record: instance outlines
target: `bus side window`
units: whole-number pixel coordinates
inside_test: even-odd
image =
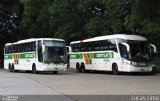
[[[26,47],[24,43],[22,47],[22,52],[25,52],[25,48],[26,50],[25,46]]]
[[[13,45],[13,53],[16,53],[16,47],[17,46]]]
[[[8,46],[8,48],[7,53],[11,53],[11,46]]]
[[[83,51],[82,47],[83,48],[81,44],[79,44],[78,47],[79,47],[79,51],[82,52]]]
[[[74,44],[74,52],[80,52],[80,44]]]
[[[8,52],[8,46],[6,46],[5,49],[5,54],[9,53]]]
[[[32,46],[32,43],[30,43],[32,42],[28,43],[28,52],[33,51],[31,50]]]
[[[22,52],[20,50],[21,48],[20,47],[21,45],[19,43],[18,48],[18,52]]]
[[[11,49],[11,53],[14,53],[14,46],[12,44]]]
[[[117,49],[115,39],[108,40],[109,42],[109,46],[110,50],[117,52]]]
[[[100,42],[94,42],[94,51],[101,51],[100,46],[101,48],[100,43]]]
[[[72,44],[71,47],[72,48],[72,52],[76,52],[76,48],[75,44]]]
[[[74,46],[72,44],[71,47],[72,52],[74,52]]]
[[[36,44],[37,43],[33,42],[31,44],[31,49],[32,51],[36,51]]]
[[[21,52],[21,44],[19,44],[18,47],[18,51]]]
[[[87,51],[87,43],[80,43],[80,51],[83,52]]]
[[[27,43],[26,46],[26,52],[29,52],[30,50],[30,43]]]
[[[17,53],[18,52],[18,48],[16,44],[14,47],[14,52]]]
[[[104,50],[108,50],[108,41],[106,40],[102,41],[101,42],[101,50],[104,51]]]
[[[93,45],[90,43],[88,43],[86,47],[87,49],[87,51],[92,51],[93,50],[92,47]]]

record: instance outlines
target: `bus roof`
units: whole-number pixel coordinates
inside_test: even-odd
[[[129,40],[137,40],[138,42],[138,40],[142,41],[146,41],[148,40],[144,37],[138,35],[134,35],[120,34],[115,34],[113,35],[109,35],[96,37],[92,38],[79,41],[74,41],[69,44],[71,44],[83,42],[87,42],[96,41],[102,40],[111,39],[119,38]]]
[[[41,40],[48,40],[61,41],[65,41],[63,39],[51,38],[31,38],[29,39],[19,40],[19,41],[12,43],[7,43],[6,45],[18,44],[23,43],[31,42]]]

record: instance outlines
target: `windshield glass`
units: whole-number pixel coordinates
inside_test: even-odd
[[[66,47],[45,47],[45,60],[43,61],[47,62],[60,63],[62,63],[66,61],[65,51],[66,53],[65,48]]]
[[[128,41],[128,43],[130,47],[130,52],[131,60],[137,62],[147,62],[151,61],[151,51],[149,43],[146,41]]]
[[[45,47],[44,62],[48,62],[59,63],[64,63],[66,61],[66,57],[65,42],[64,41],[60,41],[50,40],[44,40],[43,44]]]
[[[150,62],[151,60],[151,51],[150,46],[148,42],[149,41],[139,41],[133,40],[135,41],[131,40],[117,39],[118,43],[121,56],[122,57],[129,60],[137,62]],[[128,44],[130,49],[128,53],[127,51],[127,47],[122,43],[126,43]]]

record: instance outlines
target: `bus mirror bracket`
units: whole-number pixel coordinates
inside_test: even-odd
[[[42,45],[42,54],[46,53],[45,52],[45,47],[46,46]]]
[[[126,43],[120,43],[127,47],[127,52],[131,51],[130,50],[130,48],[128,44]]]
[[[150,47],[154,48],[153,49],[152,53],[157,53],[157,49],[155,45],[151,44],[150,43]]]

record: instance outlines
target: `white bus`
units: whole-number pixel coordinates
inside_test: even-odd
[[[115,75],[119,73],[120,72],[151,72],[152,70],[152,53],[151,46],[147,39],[141,36],[136,35],[116,34],[115,35],[101,36],[79,41],[75,41],[70,43],[71,50],[70,55],[70,68],[78,69],[76,70],[79,72],[84,72],[87,70],[109,71],[112,71]],[[155,48],[154,51],[156,50]]]
[[[4,52],[4,68],[9,70],[11,72],[22,70],[31,71],[34,73],[36,73],[39,71],[51,71],[55,74],[57,74],[59,70],[64,70],[67,68],[66,59],[65,41],[61,39],[47,38],[33,38],[31,39],[21,40],[17,42],[13,43],[8,43],[5,45]]]

